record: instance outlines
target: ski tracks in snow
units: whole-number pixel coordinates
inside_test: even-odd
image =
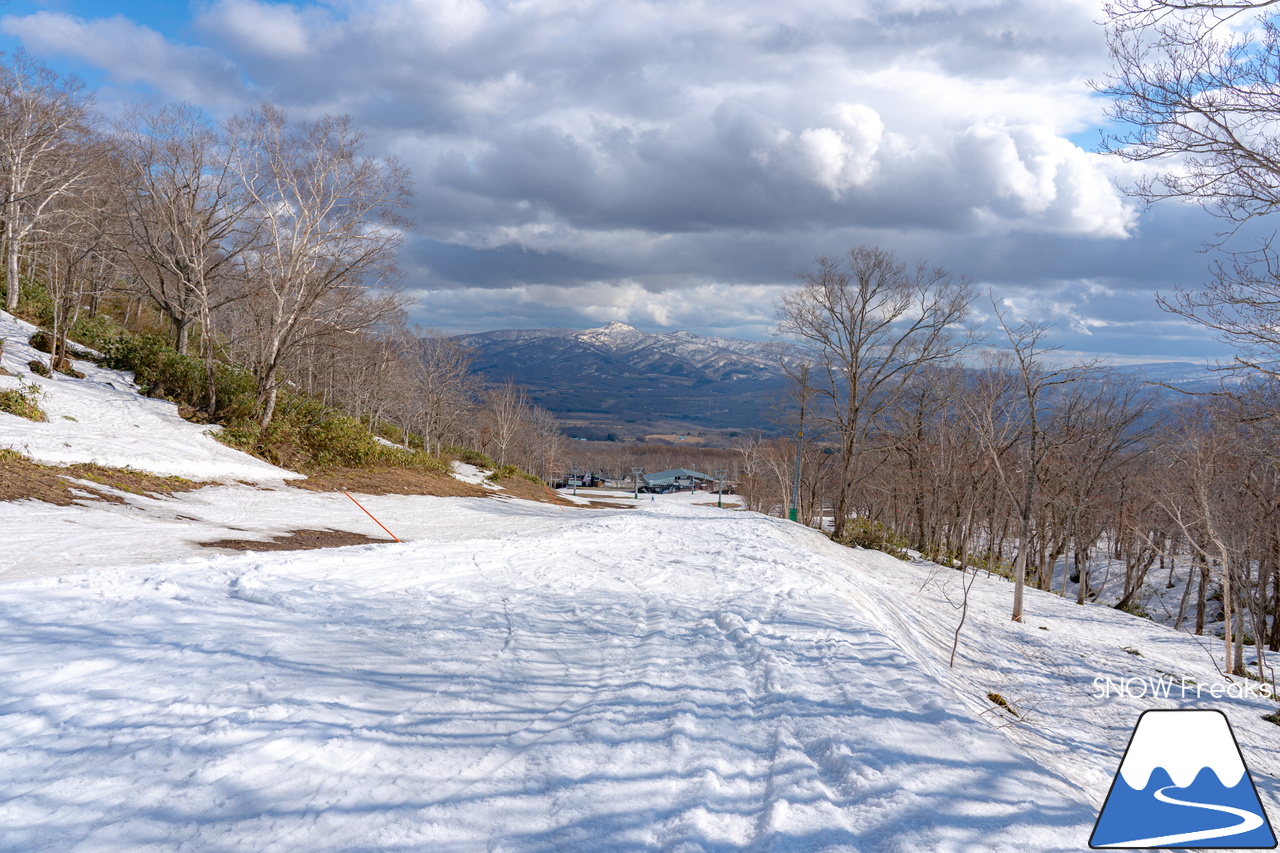
[[[22,760],[0,753],[13,778],[0,784],[0,822],[27,827],[62,826],[47,849],[108,852],[171,849],[175,837],[200,850],[430,850],[434,853],[656,851],[672,853],[1027,850],[1075,849],[1087,836],[1093,813],[1062,783],[1017,752],[1002,736],[958,707],[877,625],[873,605],[833,591],[817,552],[800,548],[786,526],[758,516],[686,508],[572,515],[542,534],[215,561],[133,586],[129,576],[85,581],[106,603],[68,594],[30,599],[44,624],[140,619],[128,632],[106,637],[121,654],[101,664],[150,681],[138,701],[117,700],[132,725],[118,747],[101,742],[110,721],[79,706],[55,729],[33,727]],[[70,689],[67,678],[11,678],[21,665],[0,655],[0,676],[15,686],[9,705],[45,714]],[[146,805],[105,781],[133,759],[124,752],[137,742],[154,782]],[[65,666],[91,665],[101,633],[69,631]],[[91,800],[75,792],[88,779],[103,789]],[[171,706],[141,698],[188,693]],[[38,755],[75,758],[42,766]]]

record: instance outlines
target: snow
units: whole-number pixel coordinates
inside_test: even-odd
[[[0,502],[0,530],[4,530],[6,547],[0,551],[0,581],[67,574],[71,572],[141,565],[184,559],[200,562],[209,558],[211,551],[198,543],[229,539],[264,540],[298,529],[332,529],[383,538],[386,534],[343,494],[314,493],[278,484],[274,487],[212,486],[171,496],[156,497],[130,494],[93,485],[125,502],[89,501],[66,507],[31,501]],[[496,519],[485,509],[489,500],[390,495],[358,495],[358,501],[399,538],[413,540],[427,539],[448,540],[479,538],[495,534],[520,535],[538,530],[547,516],[562,514],[556,507],[523,501]]]
[[[41,424],[0,411],[0,448],[11,448],[37,461],[55,465],[94,463],[112,467],[128,467],[166,476],[179,476],[191,479],[259,482],[302,477],[216,442],[208,433],[212,428],[187,422],[178,415],[176,404],[139,396],[129,373],[104,369],[83,360],[72,364],[86,376],[80,380],[56,374],[48,379],[29,372],[28,361],[39,358],[47,363],[47,357],[26,343],[37,328],[0,310],[0,338],[5,343],[0,365],[16,376],[0,376],[0,389],[34,385],[40,392],[39,403],[49,420]]]
[[[835,545],[814,530],[754,513],[699,505],[715,495],[666,495],[622,509],[560,507],[512,499],[357,496],[402,542],[304,552],[231,554],[198,546],[218,538],[264,538],[301,526],[382,534],[346,497],[301,491],[266,475],[258,487],[230,482],[161,498],[121,494],[121,505],[85,500],[64,508],[27,500],[0,503],[0,633],[0,851],[443,851],[449,853],[564,851],[1063,851],[1084,849],[1137,718],[1147,707],[1219,709],[1228,716],[1264,804],[1277,814],[1280,729],[1260,718],[1276,704],[1215,671],[1216,643],[1116,611],[1028,590],[1026,622],[1009,621],[1011,586],[1000,577],[974,576],[954,669],[947,665],[964,598],[961,572]],[[206,437],[176,424],[159,452],[149,436],[89,423],[106,394],[95,377],[54,382],[85,452],[111,441],[129,461],[181,461],[181,441],[198,454]],[[209,456],[209,477],[233,481],[242,460]],[[0,447],[22,426],[2,419]]]
[[[159,850],[179,839],[193,849],[671,850],[1062,849],[1062,833],[1088,834],[1092,809],[1069,782],[1044,769],[983,721],[938,693],[933,678],[857,608],[811,571],[782,522],[709,508],[654,506],[639,511],[579,512],[536,535],[347,548],[321,554],[251,555],[11,583],[0,589],[0,623],[10,640],[0,657],[0,678],[8,687],[0,745],[0,818],[10,850]],[[490,515],[498,519],[515,508],[492,500]]]
[[[503,487],[493,482],[487,478],[491,472],[483,470],[474,465],[455,460],[451,464],[451,473],[454,478],[462,482],[474,485],[478,485],[496,491],[503,490]]]

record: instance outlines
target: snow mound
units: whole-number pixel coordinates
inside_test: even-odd
[[[304,477],[297,473],[278,468],[216,441],[210,433],[218,429],[191,423],[179,417],[176,404],[141,396],[129,373],[100,368],[90,362],[74,361],[75,368],[85,374],[84,380],[57,375],[46,379],[29,372],[28,361],[46,357],[32,348],[28,342],[36,327],[0,310],[0,336],[4,343],[1,365],[15,376],[0,376],[0,388],[37,387],[40,405],[48,417],[48,423],[37,423],[0,411],[0,447],[13,449],[38,462],[55,465],[90,463],[198,480],[265,482]]]
[[[462,482],[497,491],[504,490],[502,486],[497,485],[488,479],[488,473],[476,466],[455,460],[451,464],[451,473],[454,478]]]

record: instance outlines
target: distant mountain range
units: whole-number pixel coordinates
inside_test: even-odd
[[[562,416],[570,436],[602,439],[611,433],[620,438],[657,433],[768,428],[772,419],[771,405],[784,394],[787,380],[778,362],[776,344],[698,335],[686,332],[655,334],[642,332],[625,324],[614,322],[600,328],[581,331],[566,329],[506,330],[459,336],[457,340],[474,349],[473,370],[494,382],[511,379],[528,389],[534,402]]]
[[[787,379],[779,363],[779,344],[699,335],[687,332],[646,333],[616,321],[600,328],[584,330],[563,329],[505,330],[457,336],[458,341],[474,349],[473,370],[495,383],[511,379],[528,390],[532,401],[560,416],[570,436],[599,439],[710,431],[773,430],[778,406],[786,397]],[[1218,385],[1218,376],[1203,366],[1183,361],[1118,367],[1118,372],[1190,391],[1209,391]]]

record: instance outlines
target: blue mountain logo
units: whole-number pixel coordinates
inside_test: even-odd
[[[1150,710],[1141,715],[1089,841],[1091,848],[1130,848],[1271,849],[1278,844],[1225,714],[1215,710]]]

